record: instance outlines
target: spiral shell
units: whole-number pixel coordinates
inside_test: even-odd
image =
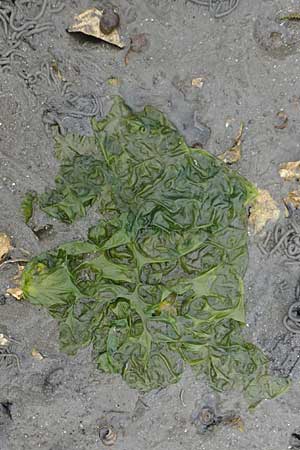
[[[99,436],[102,443],[106,446],[113,446],[115,443],[117,439],[117,433],[109,426],[108,426],[104,425],[106,426],[101,426],[99,430]]]
[[[204,406],[199,413],[199,419],[202,425],[207,427],[215,423],[215,413],[214,409],[208,406]]]
[[[120,21],[120,18],[118,14],[114,11],[110,9],[106,9],[103,13],[102,17],[100,21],[100,28],[101,32],[107,35],[112,33],[119,25]]]

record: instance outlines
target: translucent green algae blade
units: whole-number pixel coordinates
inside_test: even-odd
[[[205,374],[211,386],[218,391],[241,387],[248,398],[251,407],[264,398],[272,398],[287,388],[286,380],[274,379],[269,375],[267,359],[257,347],[244,341],[241,331],[245,318],[243,280],[247,265],[247,205],[257,194],[252,184],[205,151],[188,147],[176,129],[160,111],[148,106],[141,112],[134,112],[117,96],[109,114],[101,122],[93,121],[94,137],[88,138],[71,135],[56,138],[57,155],[62,163],[53,189],[39,196],[37,202],[41,209],[53,217],[69,223],[85,215],[90,205],[97,204],[101,215],[98,224],[90,228],[86,242],[71,242],[36,257],[26,267],[22,281],[25,298],[34,304],[47,307],[50,313],[59,322],[61,350],[73,355],[82,347],[91,345],[98,368],[105,372],[120,374],[131,387],[145,391],[177,382],[188,363],[197,374]]]

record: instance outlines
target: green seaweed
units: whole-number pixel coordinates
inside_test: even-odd
[[[281,17],[280,18],[281,21],[299,21],[300,19],[300,13],[294,12],[295,13],[290,13],[285,16]]]
[[[37,200],[40,208],[50,215],[69,223],[85,215],[90,205],[97,204],[102,217],[97,224],[90,228],[86,242],[71,242],[36,257],[27,265],[22,278],[22,286],[25,298],[34,304],[47,307],[50,313],[59,323],[61,350],[73,356],[80,348],[92,344],[94,360],[101,371],[120,374],[130,386],[145,391],[177,382],[188,363],[197,374],[206,374],[210,384],[216,390],[243,389],[252,407],[264,398],[272,398],[287,388],[287,381],[269,376],[267,359],[257,347],[244,341],[241,331],[245,321],[243,279],[247,265],[247,205],[257,194],[252,184],[205,151],[188,147],[177,130],[162,113],[148,106],[141,112],[135,113],[117,96],[109,114],[102,121],[93,120],[94,137],[85,139],[72,135],[56,138],[56,149],[61,165],[54,189],[39,196]]]
[[[25,196],[21,204],[21,208],[23,215],[25,223],[28,224],[33,214],[33,212],[34,204],[37,198],[37,196],[36,192],[32,191],[34,192],[28,192]]]

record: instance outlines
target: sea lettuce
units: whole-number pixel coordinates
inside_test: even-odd
[[[241,333],[245,320],[243,278],[247,265],[247,205],[257,195],[254,186],[204,150],[189,148],[178,131],[160,111],[148,106],[141,112],[134,112],[117,96],[109,114],[100,121],[92,120],[94,136],[87,138],[71,135],[56,137],[56,152],[61,164],[54,188],[35,198],[40,208],[51,216],[69,223],[85,215],[89,207],[96,204],[99,209],[99,223],[90,228],[86,242],[70,242],[36,257],[27,265],[22,278],[22,286],[25,298],[35,305],[45,306],[59,323],[61,350],[73,355],[82,347],[92,344],[94,360],[100,370],[121,375],[130,386],[145,391],[177,382],[188,363],[197,374],[205,374],[213,388],[219,391],[238,387],[244,390],[251,406],[255,406],[261,399],[274,397],[286,388],[286,381],[269,376],[267,359],[257,347],[244,341]]]

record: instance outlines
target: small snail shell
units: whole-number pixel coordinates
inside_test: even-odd
[[[207,426],[205,427],[212,425],[215,421],[215,413],[214,409],[208,406],[204,406],[201,410],[199,414],[199,419],[202,425]]]
[[[106,446],[113,446],[115,443],[117,439],[117,434],[113,429],[108,426],[101,426],[99,430],[99,436],[101,440],[102,443]]]
[[[100,30],[102,33],[107,35],[111,33],[118,27],[120,22],[120,18],[118,14],[114,11],[111,9],[106,9],[104,11],[100,21]]]

